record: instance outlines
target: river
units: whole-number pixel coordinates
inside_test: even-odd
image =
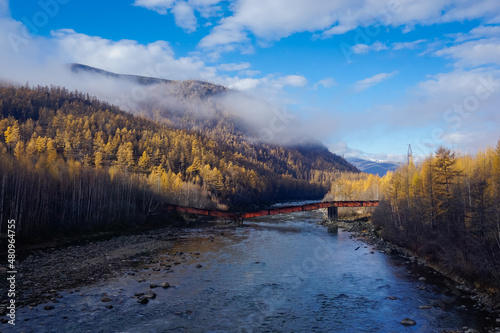
[[[124,272],[116,277],[100,283],[62,292],[56,310],[45,311],[42,304],[31,310],[24,308],[18,310],[17,317],[30,319],[18,322],[25,332],[255,332],[438,332],[444,329],[459,329],[465,326],[478,329],[485,326],[485,315],[475,310],[467,299],[460,298],[450,303],[442,279],[427,269],[397,257],[380,253],[360,240],[350,238],[348,232],[329,233],[325,227],[317,224],[323,218],[320,211],[258,218],[246,221],[243,227],[228,229],[201,228],[182,231],[173,248],[160,253],[149,262]],[[149,299],[149,304],[139,304],[133,294],[150,291],[150,284],[160,285],[168,281],[170,288],[152,288],[157,298]],[[404,326],[400,323],[405,317],[416,321],[415,326]],[[418,307],[437,303],[444,306],[422,309]],[[103,302],[103,295],[110,299]]]

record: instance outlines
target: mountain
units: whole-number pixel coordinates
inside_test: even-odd
[[[246,133],[237,129],[236,123],[243,120],[219,107],[210,117],[198,118],[188,114],[175,116],[182,122],[175,123],[169,117],[171,110],[166,104],[164,114],[154,120],[139,113],[134,114],[85,94],[59,87],[37,87],[0,85],[0,173],[3,177],[0,199],[0,212],[24,226],[19,239],[120,227],[124,225],[141,225],[152,219],[167,221],[162,210],[165,203],[202,208],[247,210],[273,202],[291,200],[321,199],[343,172],[360,172],[343,158],[332,153],[320,143],[309,142],[295,146],[249,140]],[[211,84],[199,83],[200,91],[188,89],[194,85],[177,85],[176,91],[192,98],[184,98],[185,106],[199,106],[198,101],[205,101],[204,106],[217,108],[206,88]]]
[[[275,115],[275,110],[267,109],[267,104],[259,102],[254,107],[255,99],[220,85],[197,80],[168,80],[150,77],[118,74],[81,64],[70,64],[71,71],[78,75],[86,73],[96,75],[96,81],[101,77],[107,77],[122,81],[126,81],[145,86],[155,86],[147,89],[148,95],[146,99],[137,103],[134,107],[141,110],[141,114],[149,118],[174,128],[198,131],[218,142],[222,139],[243,142],[247,145],[258,146],[263,144],[259,137],[259,131],[270,123]],[[329,151],[321,142],[313,140],[302,135],[289,136],[288,141],[266,142],[268,146],[284,146],[288,153],[300,157],[302,166],[320,170],[359,172],[357,168],[343,158]],[[246,103],[252,104],[252,107],[241,110],[240,106]],[[265,108],[264,112],[254,109],[259,107]],[[134,109],[129,112],[136,114]],[[261,120],[256,123],[256,118]],[[291,127],[290,132],[294,133]]]
[[[167,85],[171,87],[175,87],[179,90],[184,91],[184,95],[190,96],[194,93],[200,97],[209,97],[229,90],[223,86],[199,80],[188,80],[182,81],[135,75],[125,74],[119,74],[82,64],[72,63],[68,65],[70,70],[75,74],[95,74],[95,75],[133,83],[146,86],[162,84]]]
[[[95,74],[120,80],[126,80],[131,82],[140,84],[144,85],[148,85],[164,83],[171,83],[175,81],[171,80],[149,77],[123,74],[118,74],[82,64],[73,63],[69,65],[70,70],[76,74],[87,73]]]
[[[349,157],[345,159],[363,172],[381,176],[382,178],[389,171],[393,171],[397,169],[400,164],[398,163],[386,161],[379,161],[353,157]]]

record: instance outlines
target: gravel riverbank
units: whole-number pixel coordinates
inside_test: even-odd
[[[17,307],[28,306],[34,307],[39,304],[50,302],[57,302],[58,291],[86,285],[100,281],[115,275],[127,268],[133,267],[151,258],[153,254],[171,248],[175,235],[175,229],[155,229],[145,231],[139,234],[122,235],[103,240],[82,240],[73,245],[67,245],[56,247],[49,247],[31,251],[17,266],[16,301]],[[1,279],[0,286],[0,314],[4,313],[7,302],[7,297],[5,279]],[[8,270],[3,265],[0,269],[0,275]]]
[[[151,269],[168,273],[171,268],[184,262],[191,254],[171,253],[165,262],[150,262],[158,252],[169,252],[178,236],[177,229],[165,228],[163,229],[145,230],[138,233],[120,235],[103,239],[89,239],[57,246],[52,245],[39,249],[29,251],[18,265],[16,300],[17,306],[31,308],[41,304],[48,309],[55,307],[62,297],[60,293],[71,289],[77,291],[81,287],[96,283],[121,274],[133,274],[139,280],[147,280],[147,274],[137,272],[134,268],[150,263]],[[404,249],[389,243],[378,237],[374,227],[367,221],[357,221],[353,222],[326,222],[325,226],[334,231],[339,227],[349,232],[351,237],[360,239],[375,246],[378,251],[400,256],[409,263],[434,268],[425,261],[416,257]],[[449,279],[442,276],[443,283],[447,285],[452,297],[470,297],[477,303],[477,308],[491,311],[493,321],[500,316],[500,308],[488,304],[488,299],[464,283],[448,283]],[[3,322],[7,300],[5,279],[0,279],[0,322]],[[429,306],[444,307],[448,305],[439,300]],[[6,272],[6,267],[0,267],[0,277]],[[496,328],[488,332],[500,332],[500,328]],[[466,329],[453,332],[473,332]],[[448,296],[442,300],[451,301]],[[199,252],[191,255],[198,256]],[[107,299],[103,296],[103,303]],[[436,276],[441,276],[436,272]]]

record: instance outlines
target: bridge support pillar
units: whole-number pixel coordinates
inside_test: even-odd
[[[338,221],[338,207],[328,207],[327,210],[328,216],[328,220],[331,221]]]

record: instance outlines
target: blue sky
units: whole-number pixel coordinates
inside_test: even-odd
[[[200,79],[222,84],[288,109],[296,115],[287,127],[296,127],[321,140],[338,154],[395,160],[403,158],[410,143],[415,154],[425,156],[442,143],[468,154],[497,143],[500,136],[500,2],[496,0],[401,0],[379,1],[355,0],[245,0],[229,1],[207,0],[133,0],[127,1],[65,0],[15,1],[0,0],[0,78],[14,82],[36,84],[62,84],[74,89],[85,90],[104,98],[99,87],[72,81],[52,68],[58,64],[77,62],[119,73],[157,76],[172,79]]]

